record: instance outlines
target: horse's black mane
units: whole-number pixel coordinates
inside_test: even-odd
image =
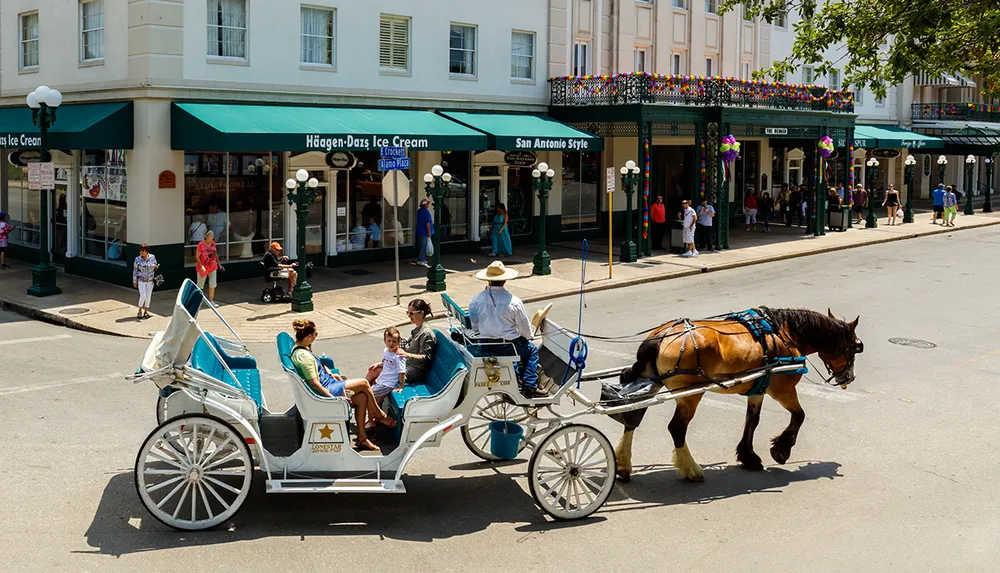
[[[799,343],[820,350],[827,350],[832,351],[842,347],[852,339],[851,328],[849,324],[841,320],[832,318],[824,314],[806,309],[777,309],[765,308],[767,312],[779,326],[786,326],[789,334],[795,337]]]

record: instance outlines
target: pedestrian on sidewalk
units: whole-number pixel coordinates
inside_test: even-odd
[[[214,238],[214,231],[208,230],[205,234],[204,240],[199,243],[197,248],[196,257],[197,285],[199,289],[204,289],[207,280],[208,286],[208,301],[210,305],[217,306],[214,302],[214,297],[217,285],[217,272],[226,270],[219,263],[217,248]]]
[[[711,251],[715,251],[713,227],[713,219],[715,215],[714,207],[708,204],[706,197],[702,197],[697,211],[696,236],[696,248],[700,248]]]
[[[853,196],[853,210],[855,217],[855,223],[860,224],[863,220],[863,214],[867,199],[867,193],[861,184],[857,184]]]
[[[9,267],[5,262],[5,256],[8,246],[8,235],[17,227],[11,225],[6,222],[6,214],[0,211],[0,269],[8,269]]]
[[[655,203],[650,206],[650,216],[652,220],[652,248],[658,250],[663,250],[663,239],[665,232],[666,225],[665,206],[662,196],[657,196]]]
[[[744,201],[745,215],[745,231],[752,231],[756,228],[758,209],[758,203],[755,190],[750,190],[747,195]]]
[[[417,215],[416,232],[417,264],[422,266],[429,267],[426,258],[428,252],[431,248],[431,238],[434,233],[432,216],[428,208],[430,201],[426,198],[421,200]]]
[[[801,226],[801,210],[800,205],[802,201],[802,195],[798,186],[793,184],[790,189],[789,200],[789,207],[790,209],[786,221],[786,226],[792,226],[793,217],[798,220],[798,226]]]
[[[493,257],[500,256],[508,256],[512,255],[512,246],[508,228],[508,224],[509,218],[507,210],[503,203],[498,203],[496,209],[491,229],[491,246],[492,250],[489,256]]]
[[[936,223],[939,216],[942,220],[942,224],[945,224],[944,203],[947,192],[944,183],[939,183],[936,188],[932,193],[934,215],[933,215],[932,224]]]
[[[688,250],[680,256],[685,257],[696,257],[699,255],[695,243],[695,228],[697,217],[696,211],[692,208],[689,200],[685,199],[682,202],[683,234],[683,239]]]
[[[788,226],[789,222],[787,218],[789,214],[788,210],[790,202],[790,191],[787,183],[782,183],[778,198],[779,212],[780,220]]]
[[[139,254],[135,259],[133,266],[133,287],[138,289],[139,295],[137,318],[139,320],[151,318],[147,310],[151,304],[151,297],[154,285],[154,279],[158,265],[155,256],[150,254],[148,244],[140,244],[139,250]]]
[[[887,210],[887,215],[889,219],[889,225],[896,225],[897,214],[900,203],[898,191],[895,189],[893,184],[890,184],[886,193],[882,204]]]
[[[953,227],[955,226],[954,222],[957,217],[957,212],[958,198],[952,186],[948,186],[944,201],[944,207],[943,224],[946,226]]]
[[[769,193],[768,192],[764,192],[758,201],[758,217],[763,220],[763,232],[765,233],[770,232],[770,228],[769,221],[774,210],[774,202]]]
[[[799,228],[804,224],[808,225],[808,216],[809,202],[808,191],[805,186],[800,186],[801,194],[801,199],[799,207]]]

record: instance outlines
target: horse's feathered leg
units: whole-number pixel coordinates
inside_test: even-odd
[[[791,448],[795,445],[798,432],[805,419],[805,414],[799,402],[795,385],[797,378],[789,377],[788,383],[772,384],[768,390],[768,394],[791,413],[789,424],[784,431],[773,439],[770,454],[777,463],[784,464],[790,456]]]
[[[737,460],[743,468],[753,471],[759,471],[763,470],[763,465],[760,457],[754,452],[753,445],[753,439],[755,431],[759,422],[762,403],[764,397],[762,396],[749,396],[748,400],[744,431],[742,438],[737,447],[736,452]]]
[[[674,445],[674,465],[680,475],[691,481],[704,481],[704,472],[693,457],[686,443],[686,434],[688,425],[694,416],[702,395],[696,395],[677,399],[675,412],[668,426]]]
[[[629,482],[632,471],[632,463],[631,459],[632,451],[632,442],[635,429],[626,429],[615,450],[617,471],[616,472],[620,480],[624,482]]]

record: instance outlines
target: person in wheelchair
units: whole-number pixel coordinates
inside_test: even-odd
[[[281,256],[282,248],[280,244],[276,242],[272,242],[267,253],[263,256],[263,263],[269,278],[276,280],[283,279],[288,279],[288,291],[291,292],[295,285],[297,278],[297,273],[295,269],[297,263],[289,263],[287,257]]]
[[[521,300],[504,288],[505,282],[516,277],[518,273],[516,269],[508,268],[500,261],[495,261],[487,268],[477,273],[476,278],[489,283],[486,289],[472,298],[469,305],[469,316],[473,330],[478,332],[480,337],[501,339],[512,344],[516,350],[519,357],[518,376],[522,383],[522,394],[528,398],[537,398],[546,397],[547,393],[538,388],[538,376],[539,350],[531,341],[532,335],[532,325]]]

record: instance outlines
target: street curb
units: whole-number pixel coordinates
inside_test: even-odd
[[[87,332],[124,338],[128,338],[145,339],[142,337],[137,337],[117,332],[96,327],[81,323],[71,318],[16,302],[2,299],[0,299],[0,309],[11,311],[31,319],[72,329]]]

